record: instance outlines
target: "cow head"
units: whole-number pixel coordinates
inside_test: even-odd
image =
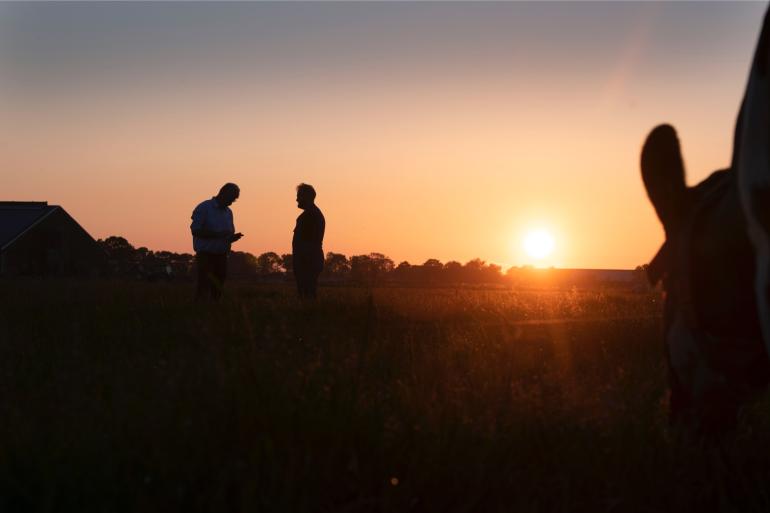
[[[664,319],[667,354],[671,371],[671,392],[672,418],[690,418],[700,430],[718,429],[735,419],[738,407],[750,392],[770,382],[770,193],[770,18],[769,13],[765,19],[735,131],[733,161],[730,169],[716,172],[699,184],[687,188],[681,151],[676,132],[670,125],[658,125],[647,137],[641,153],[642,176],[647,193],[666,232],[666,242],[650,265],[649,274],[653,282],[663,278],[667,293]]]

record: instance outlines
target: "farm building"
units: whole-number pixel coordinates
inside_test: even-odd
[[[0,201],[0,275],[10,276],[23,275],[41,276],[46,275],[64,276],[71,275],[96,275],[103,269],[106,262],[106,255],[93,238],[61,207],[42,202]]]

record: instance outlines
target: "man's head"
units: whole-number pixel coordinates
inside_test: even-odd
[[[299,208],[304,210],[314,204],[316,193],[315,189],[309,184],[301,183],[296,187],[297,194],[296,199],[298,207]]]
[[[216,197],[221,206],[226,207],[231,205],[239,197],[240,191],[239,187],[233,183],[227,183],[222,186],[219,192]]]

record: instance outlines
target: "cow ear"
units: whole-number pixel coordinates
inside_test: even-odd
[[[642,178],[649,197],[664,227],[668,233],[680,220],[686,198],[685,170],[678,138],[675,129],[670,125],[658,125],[651,131],[646,140],[641,153],[641,166]]]

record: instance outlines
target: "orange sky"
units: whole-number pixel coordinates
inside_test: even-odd
[[[295,217],[294,186],[302,180],[314,185],[328,224],[324,249],[350,255],[379,251],[398,261],[485,259],[506,266],[533,263],[520,246],[526,230],[545,227],[556,236],[556,251],[546,264],[569,267],[628,268],[647,262],[662,240],[662,232],[642,190],[637,155],[647,131],[660,122],[671,122],[679,129],[691,184],[730,162],[732,130],[765,4],[620,4],[574,2],[567,4],[371,4],[229,5],[88,4],[0,5],[0,200],[44,200],[64,206],[94,237],[122,234],[136,246],[190,252],[189,217],[193,207],[229,180],[240,184],[243,195],[233,207],[237,229],[245,233],[238,250],[288,252]]]

